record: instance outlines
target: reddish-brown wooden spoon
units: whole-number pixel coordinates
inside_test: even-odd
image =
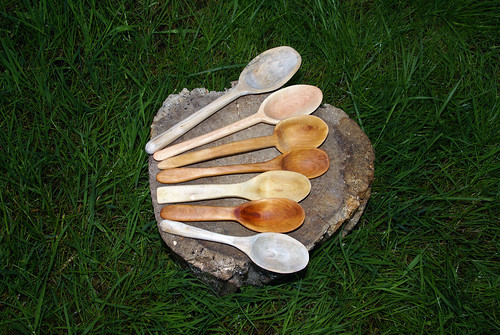
[[[247,202],[235,207],[227,207],[192,205],[172,205],[163,207],[160,213],[161,217],[165,219],[180,221],[214,221],[223,220],[236,221],[249,229],[259,232],[268,232],[283,233],[292,231],[296,229],[303,223],[305,216],[304,209],[296,202],[292,200],[284,198],[268,198],[266,199],[256,200]]]
[[[265,162],[209,167],[201,167],[197,168],[187,167],[182,167],[163,170],[158,173],[156,177],[159,183],[177,183],[205,177],[242,173],[262,172],[277,170],[282,170],[298,172],[304,175],[310,179],[315,178],[323,174],[328,170],[330,165],[328,156],[326,152],[317,148],[302,148],[300,149],[294,149],[278,156],[271,160]]]

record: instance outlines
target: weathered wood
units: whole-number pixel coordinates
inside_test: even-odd
[[[304,223],[300,228],[288,234],[301,242],[310,250],[328,239],[343,226],[342,234],[348,233],[357,223],[368,201],[374,174],[374,152],[370,141],[357,124],[341,110],[325,103],[312,114],[326,121],[329,127],[329,133],[326,141],[319,147],[328,153],[330,161],[330,168],[325,174],[311,180],[312,188],[310,193],[301,203],[306,215]],[[252,263],[245,254],[230,246],[218,243],[180,237],[159,231],[167,245],[184,265],[189,267],[195,275],[205,281],[220,295],[235,291],[244,285],[258,285],[285,279],[287,275],[280,275],[262,269]],[[185,89],[180,93],[168,96],[155,118],[151,127],[151,135],[154,136],[170,127],[223,94],[223,92],[209,92],[203,89],[196,89],[190,92]],[[175,143],[199,136],[248,116],[256,112],[262,102],[269,94],[243,96],[219,111],[178,139]],[[274,147],[226,157],[191,165],[193,167],[204,167],[262,162],[272,159],[280,154]],[[213,222],[190,222],[191,225],[227,235],[246,236],[256,233],[233,221],[215,221]],[[265,124],[258,124],[194,150],[254,137],[272,135],[274,126]],[[209,177],[188,181],[181,184],[227,184],[244,182],[258,174],[248,173]],[[159,205],[156,200],[157,187],[166,186],[157,182],[156,175],[159,171],[156,161],[150,155],[149,166],[151,193],[155,216],[159,223],[162,219],[159,212],[164,205]],[[237,206],[247,201],[243,199],[228,198],[193,202],[188,204],[220,206]]]
[[[296,50],[288,46],[282,46],[269,49],[255,57],[243,70],[240,75],[232,90],[227,91],[220,95],[209,103],[191,113],[185,118],[156,134],[146,145],[146,152],[150,153],[154,153],[154,157],[158,160],[164,159],[158,149],[162,148],[181,136],[229,103],[241,96],[274,91],[284,85],[293,76],[300,66],[301,62],[301,57]]]

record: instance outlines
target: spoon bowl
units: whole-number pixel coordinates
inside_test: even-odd
[[[292,118],[288,118],[278,123],[274,131],[276,147],[280,152],[285,152],[297,148],[304,148],[317,147],[322,144],[326,137],[328,132],[328,127],[322,119],[309,115],[305,120],[303,117]]]
[[[323,96],[322,91],[317,87],[310,85],[294,85],[278,90],[266,98],[261,105],[257,113],[250,117],[254,119],[258,118],[264,122],[271,124],[276,124],[280,121],[293,116],[310,114],[316,110],[321,103]]]
[[[172,205],[163,207],[159,215],[164,219],[183,221],[208,221],[225,220],[236,221],[249,229],[259,232],[270,232],[283,233],[292,231],[298,228],[303,222],[305,218],[305,213],[303,208],[296,202],[292,200],[284,198],[268,198],[266,199],[256,200],[247,202],[235,207],[200,206],[192,205]]]
[[[252,238],[252,242],[249,257],[254,263],[267,270],[279,273],[290,273],[299,271],[305,268],[309,260],[309,253],[303,244],[287,235],[275,233],[262,233],[256,235]]]
[[[301,243],[290,236],[279,233],[260,233],[252,236],[240,237],[225,235],[212,232],[176,221],[168,220],[162,220],[160,223],[160,229],[165,232],[176,235],[185,237],[201,239],[230,245],[242,251],[257,265],[266,270],[284,274],[297,272],[305,268],[309,261],[309,254],[307,248]],[[181,240],[176,243],[182,243]]]
[[[254,93],[261,93],[271,91],[280,87],[290,79],[300,66],[301,62],[301,57],[296,50],[288,46],[282,46],[267,50],[255,58],[245,67],[240,75],[238,85],[241,85],[246,91]]]
[[[286,152],[298,148],[309,148],[321,146],[328,134],[328,126],[321,118],[311,115],[299,115],[282,120],[276,126],[272,135],[268,136],[258,137],[242,140],[183,154],[169,158],[158,163],[158,168],[163,169],[172,168],[191,164],[211,159],[230,155],[275,146],[280,152]]]
[[[244,68],[240,75],[237,85],[222,96],[198,111],[192,114],[180,122],[169,129],[150,140],[146,145],[145,149],[147,153],[152,154],[171,143],[223,107],[243,95],[269,92],[277,89],[285,84],[296,72],[300,66],[301,62],[301,57],[296,50],[287,46],[283,46],[275,48],[269,49],[256,57]]]
[[[293,171],[300,173],[311,179],[322,175],[329,169],[330,163],[327,153],[321,149],[315,148],[300,148],[298,149],[294,149],[279,156],[281,160],[277,160],[276,165],[280,164],[280,170]]]
[[[294,85],[279,90],[273,93],[264,100],[256,113],[250,116],[214,131],[168,147],[154,153],[154,159],[160,161],[216,140],[256,124],[260,122],[264,122],[275,125],[283,119],[298,115],[306,115],[315,111],[319,106],[322,100],[323,95],[320,89],[314,86],[308,85]]]

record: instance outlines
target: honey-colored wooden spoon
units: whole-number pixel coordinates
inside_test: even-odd
[[[278,156],[271,160],[264,162],[244,164],[210,167],[201,167],[197,168],[191,167],[182,167],[163,170],[158,173],[156,177],[158,182],[167,184],[176,183],[192,180],[204,177],[242,173],[263,172],[268,171],[281,170],[292,171],[300,173],[311,179],[319,176],[326,172],[329,168],[329,159],[326,152],[317,148],[303,148],[299,149],[294,149]]]
[[[217,111],[237,98],[244,95],[268,92],[278,89],[286,83],[296,72],[300,66],[301,62],[301,57],[296,50],[287,46],[283,46],[275,48],[269,49],[256,57],[245,67],[240,75],[237,85],[222,96],[164,132],[150,140],[146,145],[145,149],[147,153],[152,154],[169,144]]]
[[[323,95],[320,89],[314,86],[308,85],[294,85],[276,91],[265,99],[256,113],[250,116],[214,131],[168,147],[154,153],[154,159],[158,161],[166,159],[211,142],[261,122],[272,124],[276,124],[280,121],[291,116],[311,114],[318,108],[322,100]]]
[[[160,213],[161,217],[165,219],[180,221],[236,221],[249,229],[259,232],[267,232],[284,233],[292,231],[296,229],[303,223],[305,216],[305,212],[301,205],[292,200],[284,198],[267,198],[247,202],[235,207],[204,206],[198,205],[171,205],[163,207]]]
[[[168,220],[162,220],[159,225],[160,229],[168,233],[185,237],[200,239],[227,244],[239,249],[244,253],[257,265],[269,271],[280,273],[291,273],[299,271],[305,268],[309,261],[309,254],[307,249],[302,243],[288,235],[279,233],[261,233],[251,236],[239,237],[220,234],[212,232],[176,221]],[[182,241],[177,242],[182,244]]]
[[[305,198],[309,193],[311,188],[311,184],[308,178],[299,173],[290,171],[269,171],[260,174],[242,183],[230,184],[213,184],[165,186],[157,188],[157,200],[158,204],[183,202],[230,197],[235,197],[244,198],[248,200],[255,200],[267,198],[287,198],[298,202]]]
[[[328,134],[328,126],[321,118],[311,115],[301,115],[288,118],[279,122],[276,126],[273,134],[268,136],[257,137],[225,144],[179,155],[159,162],[158,168],[163,169],[172,168],[191,164],[211,159],[275,146],[281,152],[286,152],[298,148],[302,148],[317,147],[322,144]]]

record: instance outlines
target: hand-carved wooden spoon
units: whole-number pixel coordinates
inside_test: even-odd
[[[156,177],[157,181],[161,183],[177,183],[205,177],[241,173],[263,172],[268,171],[281,170],[292,171],[300,173],[311,179],[319,176],[326,172],[329,168],[329,159],[326,152],[317,148],[303,148],[299,149],[294,149],[278,156],[271,160],[265,162],[211,167],[201,167],[197,168],[191,167],[182,167],[163,170],[158,173]]]
[[[311,114],[318,108],[322,100],[323,95],[320,89],[314,86],[308,85],[294,85],[276,91],[265,99],[256,113],[248,117],[234,123],[198,137],[173,145],[156,152],[153,156],[155,160],[160,161],[216,140],[261,122],[272,124],[276,124],[280,121],[291,116]]]
[[[161,134],[150,140],[146,145],[146,152],[152,154],[169,144],[217,111],[237,98],[244,95],[268,92],[275,90],[284,85],[296,72],[300,66],[301,62],[301,57],[296,50],[287,46],[282,46],[276,48],[270,49],[257,56],[245,67],[240,75],[237,85],[222,96]]]
[[[165,219],[180,221],[214,221],[223,220],[236,221],[249,229],[259,232],[268,232],[283,233],[292,231],[298,228],[303,222],[305,218],[305,212],[301,205],[292,200],[284,198],[267,198],[247,202],[235,207],[202,206],[190,205],[171,205],[163,207],[160,213],[161,217]]]
[[[312,115],[301,115],[288,118],[279,122],[276,126],[273,135],[248,139],[229,143],[183,154],[160,161],[157,168],[164,169],[182,166],[191,164],[211,159],[254,150],[275,146],[280,152],[284,152],[299,148],[317,147],[323,143],[327,136],[328,132],[328,125],[321,119]]]
[[[242,183],[230,184],[213,184],[165,186],[157,188],[157,200],[158,204],[182,202],[221,198],[226,197],[238,197],[250,200],[256,200],[266,198],[287,198],[298,202],[305,198],[309,193],[311,188],[311,184],[308,178],[303,175],[296,172],[288,171],[268,171],[260,174],[253,178]]]
[[[260,233],[252,236],[240,237],[225,235],[212,232],[199,228],[187,225],[177,221],[165,220],[160,221],[160,229],[168,233],[185,237],[200,239],[227,244],[239,249],[243,252],[257,265],[267,270],[278,273],[291,273],[299,271],[305,268],[309,261],[309,254],[306,247],[301,243],[290,236],[279,233]]]

